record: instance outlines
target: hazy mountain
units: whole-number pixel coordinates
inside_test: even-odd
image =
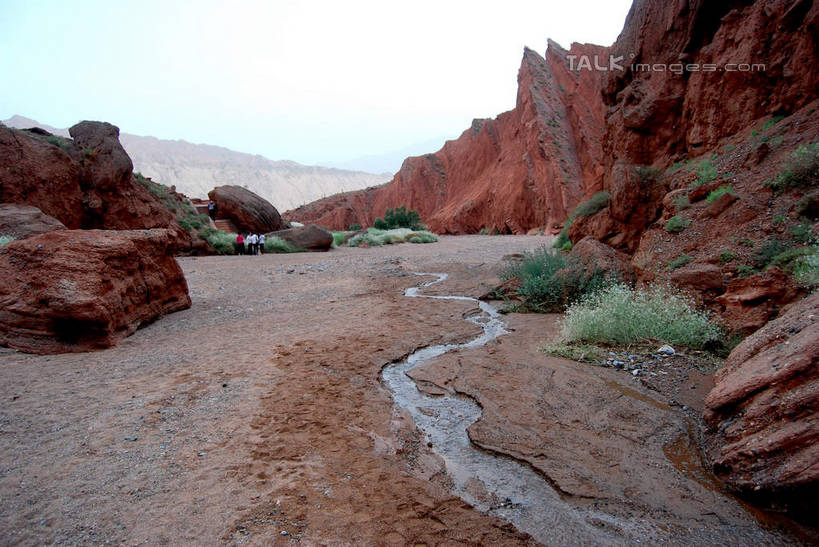
[[[167,140],[121,133],[120,140],[133,161],[135,170],[165,185],[175,185],[177,190],[191,197],[206,197],[209,190],[216,186],[230,184],[243,186],[272,202],[281,211],[290,210],[300,205],[337,193],[360,189],[385,183],[392,177],[388,174],[377,175],[370,173],[315,166],[307,166],[291,161],[274,161],[259,155],[247,154],[216,146],[190,143],[183,140]],[[55,128],[21,116],[14,116],[3,123],[9,127],[20,128],[40,127],[58,135],[69,136],[66,129]]]

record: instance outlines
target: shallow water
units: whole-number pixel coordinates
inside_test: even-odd
[[[453,492],[480,510],[497,516],[512,523],[520,530],[530,534],[541,542],[552,544],[631,543],[665,534],[650,523],[619,519],[608,514],[575,506],[567,502],[539,475],[529,466],[511,458],[485,451],[471,444],[466,429],[481,417],[481,409],[472,399],[455,395],[431,396],[420,392],[414,382],[406,373],[415,367],[445,353],[481,346],[507,333],[501,315],[488,303],[464,296],[427,296],[420,293],[422,289],[446,280],[448,274],[434,273],[416,273],[422,276],[436,276],[434,280],[406,290],[406,297],[475,302],[483,313],[465,319],[482,327],[484,333],[467,343],[430,346],[414,352],[405,360],[385,367],[382,376],[393,395],[395,403],[409,412],[433,449],[445,462],[447,471],[453,482]]]

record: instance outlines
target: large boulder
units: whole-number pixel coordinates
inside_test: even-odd
[[[67,228],[60,221],[44,213],[39,209],[33,206],[4,203],[0,203],[0,235],[10,236],[16,239],[24,239],[32,236],[57,230],[64,230]]]
[[[165,314],[191,307],[187,284],[181,269],[171,253],[174,244],[170,230],[111,231],[93,230],[64,230],[51,232],[8,244],[0,249],[0,336],[0,345],[40,354],[85,351],[112,346],[141,327]]]
[[[725,285],[722,272],[718,266],[707,263],[694,263],[681,268],[674,271],[671,276],[671,281],[678,286],[699,291],[722,291]]]
[[[579,258],[588,268],[597,269],[607,272],[612,272],[617,274],[619,278],[625,281],[633,281],[634,277],[634,273],[631,265],[631,260],[628,255],[613,248],[601,242],[590,236],[586,236],[574,245],[571,252],[572,256]]]
[[[0,202],[30,205],[38,208],[44,213],[55,218],[71,229],[80,228],[82,224],[83,210],[82,202],[83,198],[79,183],[79,167],[67,151],[72,147],[70,140],[51,136],[36,136],[26,131],[18,131],[0,125]]]
[[[251,191],[239,186],[230,185],[216,187],[208,193],[209,198],[216,203],[220,216],[231,220],[240,232],[266,233],[289,227],[283,221],[277,209],[269,202]]]
[[[110,123],[91,121],[83,121],[71,127],[69,132],[74,141],[73,155],[80,168],[80,178],[79,183],[83,193],[83,214],[82,229],[126,230],[135,229],[172,228],[180,246],[189,243],[186,233],[175,221],[173,216],[166,206],[133,176],[133,164],[119,141],[119,129]]]
[[[265,237],[276,237],[281,238],[295,247],[301,249],[313,251],[325,251],[332,247],[333,237],[332,233],[315,225],[307,225],[268,233]]]
[[[747,338],[731,352],[724,367],[715,375],[715,386],[706,399],[705,418],[710,427],[709,452],[715,471],[733,488],[750,493],[793,496],[797,506],[803,499],[814,504],[819,491],[819,294],[813,294],[793,306],[784,314]]]

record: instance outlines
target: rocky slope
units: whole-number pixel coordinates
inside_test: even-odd
[[[340,192],[355,190],[387,182],[389,176],[347,170],[305,165],[290,161],[272,161],[262,156],[242,153],[218,146],[190,143],[183,140],[168,140],[122,133],[120,137],[123,146],[132,160],[136,171],[166,186],[175,186],[176,190],[191,197],[204,198],[212,188],[222,185],[239,185],[245,187],[269,201],[280,210],[286,210],[314,200]],[[52,127],[21,116],[15,116],[3,122],[8,127],[20,128],[41,127],[56,135],[68,136],[67,130]]]

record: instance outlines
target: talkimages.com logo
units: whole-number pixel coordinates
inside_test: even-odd
[[[634,72],[668,72],[679,75],[686,73],[703,72],[713,73],[718,72],[762,72],[766,71],[766,65],[761,63],[728,63],[724,64],[706,63],[633,63],[628,65],[624,64],[624,57],[610,55],[606,57],[570,54],[566,56],[571,71],[578,72],[583,70],[611,72],[616,71],[625,71],[627,67]]]

